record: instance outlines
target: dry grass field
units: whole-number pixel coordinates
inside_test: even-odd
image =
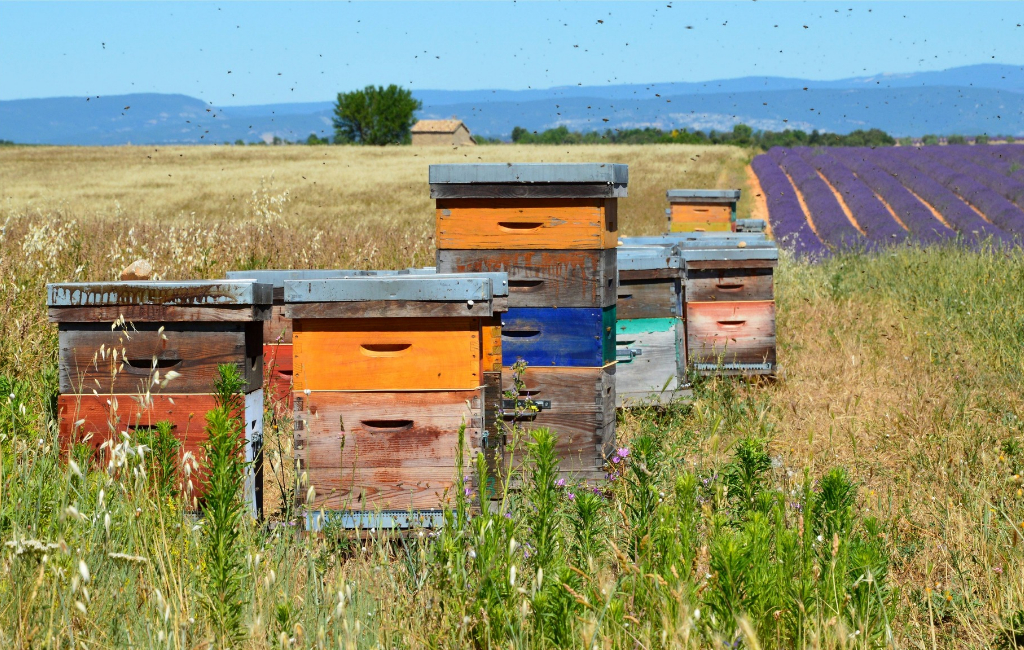
[[[578,535],[586,520],[576,499],[541,517],[535,509],[458,534],[443,534],[431,543],[314,539],[250,530],[246,552],[246,647],[726,647],[1013,647],[1024,641],[1024,439],[1024,260],[1019,253],[910,248],[883,255],[840,256],[816,266],[783,259],[777,278],[780,378],[761,386],[719,381],[699,386],[692,404],[622,413],[620,439],[645,461],[622,473],[593,529],[601,533],[588,560],[565,559],[557,594],[519,547],[524,540],[534,552],[545,521],[564,521],[561,549],[592,548]],[[208,647],[200,540],[172,506],[134,512],[143,499],[100,470],[79,480],[47,443],[56,349],[56,333],[46,323],[42,287],[48,281],[112,279],[125,263],[146,255],[166,278],[217,277],[230,268],[295,267],[397,268],[432,263],[432,210],[426,179],[429,162],[604,161],[630,164],[630,197],[620,202],[622,234],[653,234],[663,230],[664,189],[689,186],[748,187],[750,152],[730,147],[641,146],[547,147],[481,146],[469,149],[297,147],[111,148],[0,148],[0,389],[15,396],[0,407],[0,537],[53,543],[49,564],[5,548],[0,552],[0,641],[27,647]],[[830,511],[835,468],[845,468],[854,488]],[[92,568],[91,594],[83,596],[78,561]],[[135,566],[109,559],[115,550],[150,559]],[[738,216],[760,213],[747,190]],[[767,455],[759,459],[749,440],[765,441]],[[103,507],[115,522],[103,532]]]

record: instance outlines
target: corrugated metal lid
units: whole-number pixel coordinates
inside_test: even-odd
[[[286,303],[400,301],[435,302],[478,301],[490,301],[493,295],[491,278],[484,274],[446,274],[448,275],[392,277],[357,277],[285,281],[284,294]]]
[[[47,285],[47,307],[81,307],[147,305],[161,305],[183,307],[212,307],[266,305],[272,304],[272,284],[241,280],[213,280],[209,281],[142,281],[82,283],[56,283]]]
[[[520,184],[539,183],[562,184],[609,184],[626,185],[628,181],[628,165],[609,163],[470,163],[466,164],[438,164],[429,166],[429,184]]]
[[[724,202],[731,202],[738,201],[742,190],[736,189],[674,189],[666,191],[666,195],[669,202],[679,203],[703,201]]]

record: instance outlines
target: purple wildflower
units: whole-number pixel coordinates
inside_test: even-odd
[[[616,455],[614,455],[611,460],[612,463],[615,464],[619,463],[621,460],[620,456]]]
[[[555,483],[556,487],[560,488],[564,487],[566,482],[564,478],[559,478]]]
[[[624,458],[628,457],[630,453],[630,449],[628,447],[624,447],[619,449],[618,448],[617,454],[623,458]]]
[[[569,500],[573,500],[575,499],[575,495],[574,493],[570,491],[571,492],[567,492],[567,497]]]

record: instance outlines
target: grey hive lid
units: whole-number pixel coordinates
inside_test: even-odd
[[[673,245],[649,245],[645,246],[637,245],[621,246],[617,248],[617,267],[619,271],[637,271],[644,270],[677,269],[682,268],[682,259],[677,249]]]
[[[230,271],[225,274],[227,279],[238,280],[253,280],[272,284],[274,288],[280,290],[284,288],[284,283],[289,280],[322,279],[352,277],[389,277],[409,275],[413,273],[420,274],[430,273],[430,269],[372,270],[333,269],[301,269],[297,270],[279,269],[262,270]]]
[[[241,280],[213,280],[209,281],[144,281],[77,283],[56,283],[47,285],[47,306],[57,308],[144,305],[186,307],[205,307],[268,306],[272,304],[272,284]]]
[[[628,185],[628,165],[611,163],[470,163],[468,164],[445,164],[429,165],[429,184],[605,184]]]
[[[773,241],[760,244],[752,244],[741,248],[735,245],[724,247],[710,247],[704,248],[682,249],[680,253],[684,262],[705,261],[725,261],[778,260],[778,249]]]
[[[700,202],[706,201],[715,202],[734,202],[739,200],[741,192],[739,189],[673,189],[666,192],[667,199],[671,203],[677,203]]]
[[[491,278],[484,274],[450,274],[395,277],[357,277],[285,281],[284,294],[286,303],[372,302],[385,301],[446,302],[489,301],[493,298]]]
[[[623,237],[618,240],[621,246],[646,245],[673,245],[681,249],[697,247],[720,246],[727,246],[734,245],[742,241],[752,244],[771,243],[763,232],[742,233],[720,232],[681,232],[649,237]]]

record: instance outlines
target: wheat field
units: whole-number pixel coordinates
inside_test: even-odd
[[[622,412],[618,436],[631,457],[592,512],[536,477],[515,515],[481,519],[424,541],[290,535],[287,510],[275,514],[274,528],[247,527],[238,570],[249,590],[239,612],[244,624],[242,647],[496,647],[666,648],[687,647],[1014,647],[1024,641],[1024,564],[1022,560],[1024,435],[1024,261],[1020,253],[908,248],[884,254],[839,256],[815,266],[783,258],[776,277],[780,378],[765,384],[710,381],[697,387],[692,403]],[[629,198],[619,201],[622,234],[656,234],[664,228],[664,190],[675,187],[742,187],[739,217],[762,214],[746,167],[753,153],[736,147],[662,146],[482,146],[461,149],[329,147],[0,148],[0,387],[5,395],[0,413],[0,642],[20,647],[211,647],[217,645],[209,607],[202,530],[178,504],[147,496],[144,478],[70,468],[54,447],[51,402],[55,384],[56,332],[45,322],[45,282],[112,279],[132,259],[148,257],[163,278],[221,277],[229,268],[399,268],[433,263],[433,211],[425,176],[431,162],[594,161],[630,164]],[[287,486],[288,447],[283,443],[272,468]],[[535,554],[552,537],[557,540],[546,565]],[[287,418],[270,435],[288,441]]]

